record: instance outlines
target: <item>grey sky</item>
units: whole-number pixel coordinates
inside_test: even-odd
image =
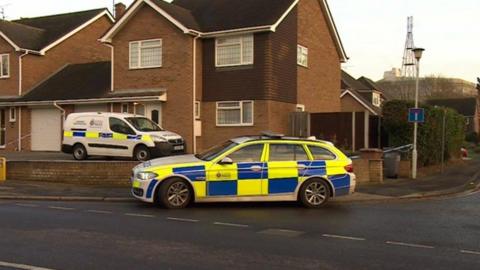
[[[480,0],[329,0],[330,5],[341,36],[350,60],[344,67],[348,72],[355,76],[366,75],[376,80],[381,78],[385,70],[400,66],[406,34],[406,16],[414,15],[414,36],[416,45],[426,48],[422,64],[422,74],[432,74],[463,78],[472,82],[480,73],[480,17],[478,13],[480,9]],[[112,7],[112,0],[0,0],[0,6],[4,6],[7,19],[47,15],[101,7]],[[134,0],[123,0],[122,2],[128,5]]]

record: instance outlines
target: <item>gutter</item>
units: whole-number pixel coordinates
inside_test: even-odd
[[[0,106],[28,106],[51,105],[55,104],[59,105],[78,104],[102,103],[108,103],[118,101],[132,102],[141,100],[142,101],[166,101],[166,97],[160,96],[146,96],[142,97],[131,97],[109,98],[86,99],[68,100],[58,100],[42,101],[10,102],[0,102]]]

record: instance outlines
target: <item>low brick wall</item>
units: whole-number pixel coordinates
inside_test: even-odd
[[[112,186],[128,186],[130,180],[132,168],[138,164],[138,162],[122,161],[85,161],[81,162],[77,161],[7,161],[7,180],[42,181],[47,182],[72,183],[89,185]]]

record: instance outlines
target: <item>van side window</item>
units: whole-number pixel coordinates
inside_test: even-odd
[[[111,117],[110,116],[109,121],[110,129],[114,132],[123,134],[134,135],[136,134],[133,130],[127,123],[120,119]]]

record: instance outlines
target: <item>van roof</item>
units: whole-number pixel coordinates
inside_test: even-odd
[[[77,116],[75,117],[82,116],[105,116],[109,117],[111,116],[120,118],[135,117],[145,117],[142,115],[138,115],[126,113],[120,113],[102,112],[84,112],[82,113],[72,113],[68,115],[68,117],[72,117]]]

